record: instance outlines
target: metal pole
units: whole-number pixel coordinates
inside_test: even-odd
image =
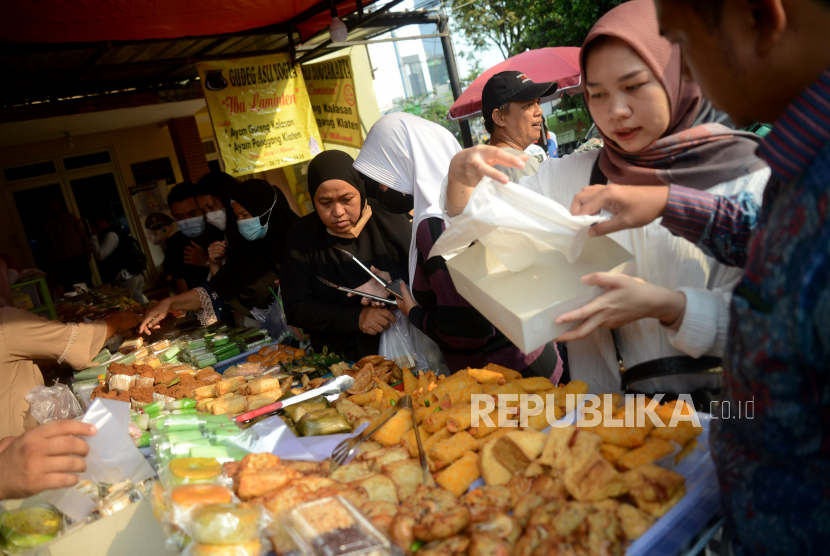
[[[441,42],[449,78],[454,100],[457,100],[461,94],[461,86],[452,42],[448,32],[448,24],[446,16],[442,14],[438,27],[438,31],[441,35]],[[473,146],[472,135],[468,120],[464,119],[459,121],[462,137],[462,143],[465,148],[469,148]]]

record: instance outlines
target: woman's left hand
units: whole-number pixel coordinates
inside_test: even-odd
[[[371,279],[354,290],[384,298],[390,297],[393,295],[389,292],[374,279]],[[389,283],[391,282],[391,277],[388,272],[380,270],[373,266],[369,267],[373,273]],[[384,303],[379,302],[363,297],[360,303],[365,306],[384,307]],[[349,293],[347,297],[352,297],[356,294]]]
[[[398,308],[405,316],[409,317],[409,314],[412,308],[418,305],[409,291],[405,283],[401,283],[401,289],[402,299],[398,300]]]
[[[686,298],[683,293],[648,283],[638,278],[619,274],[595,273],[583,277],[582,282],[587,285],[595,285],[606,288],[606,292],[584,306],[557,318],[555,323],[560,324],[584,320],[577,328],[558,337],[554,341],[561,342],[583,339],[599,327],[617,328],[643,318],[656,318],[666,325],[676,325],[681,322],[685,309]]]

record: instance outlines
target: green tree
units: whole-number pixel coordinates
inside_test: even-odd
[[[526,50],[552,46],[580,46],[591,27],[602,15],[624,0],[550,0],[546,2],[535,0],[449,0],[453,22],[453,31],[459,33],[474,51],[484,50],[490,43],[498,47],[504,57],[508,58]]]
[[[590,29],[597,20],[608,11],[625,0],[553,0],[547,3],[540,3],[534,4],[533,11],[531,18],[532,24],[526,28],[530,31],[523,35],[518,44],[521,49],[533,49],[551,46],[581,46]]]
[[[451,10],[453,31],[459,33],[474,51],[484,50],[489,42],[497,47],[505,59],[522,51],[519,46],[522,34],[535,7],[533,0],[448,0]]]

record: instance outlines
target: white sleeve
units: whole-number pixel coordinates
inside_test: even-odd
[[[724,355],[729,325],[729,308],[731,301],[731,293],[740,278],[735,281],[712,290],[682,287],[677,290],[684,294],[686,298],[686,307],[682,323],[678,331],[668,330],[667,337],[673,347],[693,357],[697,358],[705,354],[720,356]]]
[[[107,257],[117,248],[119,241],[118,235],[114,232],[110,232],[105,235],[103,242],[99,244],[97,236],[93,236],[90,247],[96,259],[100,261]]]

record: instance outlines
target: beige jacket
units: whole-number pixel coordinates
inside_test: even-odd
[[[0,308],[0,438],[23,434],[24,422],[29,406],[23,397],[35,386],[44,384],[41,371],[31,359],[55,359],[61,362],[65,361],[77,370],[89,365],[93,357],[101,350],[106,339],[107,327],[104,322],[69,324],[51,321],[23,310],[12,308]]]

